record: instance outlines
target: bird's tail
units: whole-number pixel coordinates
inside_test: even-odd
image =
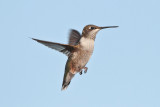
[[[72,78],[73,78],[75,74],[73,74],[70,72],[66,72],[64,75],[63,82],[61,90],[66,90],[70,83]]]

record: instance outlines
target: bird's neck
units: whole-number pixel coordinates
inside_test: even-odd
[[[90,38],[87,38],[82,36],[82,38],[80,40],[79,46],[80,45],[82,49],[87,50],[93,50],[94,48],[94,40]]]

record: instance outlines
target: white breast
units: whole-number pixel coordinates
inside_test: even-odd
[[[84,50],[88,50],[88,51],[92,50],[93,52],[94,46],[94,40],[89,38],[82,37],[80,41],[80,44]]]

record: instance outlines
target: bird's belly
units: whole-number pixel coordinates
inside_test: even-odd
[[[73,65],[75,66],[73,66],[76,70],[76,72],[79,72],[84,66],[85,68],[85,66],[88,62],[92,54],[92,52],[84,51],[82,52],[74,53],[74,56],[72,62],[73,60]]]
[[[91,56],[92,55],[84,54],[83,54],[78,62],[80,62],[78,64],[82,67],[84,67],[88,62]]]

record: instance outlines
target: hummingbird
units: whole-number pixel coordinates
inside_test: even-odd
[[[119,26],[109,26],[101,27],[94,25],[86,25],[83,29],[82,34],[80,34],[77,30],[71,29],[70,32],[69,37],[68,44],[64,44],[53,42],[41,40],[33,38],[32,39],[48,47],[56,50],[63,53],[64,54],[68,57],[68,59],[65,66],[65,70],[63,80],[62,86],[61,90],[66,90],[69,85],[72,79],[75,75],[75,74],[79,73],[81,75],[83,71],[86,73],[88,69],[88,67],[86,67],[86,65],[88,62],[93,52],[94,48],[94,44],[97,32],[103,29],[110,28],[116,28]]]

